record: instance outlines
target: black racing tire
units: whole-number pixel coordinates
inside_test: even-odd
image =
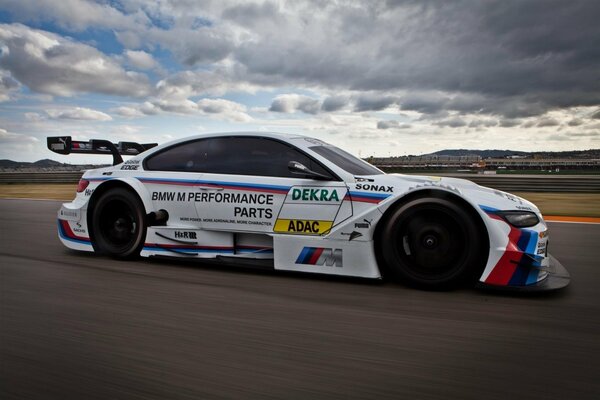
[[[379,250],[383,260],[386,275],[416,287],[434,290],[444,290],[453,289],[461,285],[474,282],[485,266],[489,246],[488,241],[478,222],[478,217],[461,205],[447,198],[428,197],[414,199],[402,204],[393,211],[385,222],[378,239]]]
[[[147,225],[144,207],[140,199],[133,191],[122,188],[113,188],[100,195],[94,206],[92,217],[92,240],[97,251],[118,259],[132,259],[138,257],[145,241]]]

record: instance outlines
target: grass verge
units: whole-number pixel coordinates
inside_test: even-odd
[[[513,193],[528,200],[536,204],[545,215],[566,216],[595,217],[600,217],[600,194],[596,193],[547,193],[525,192],[515,192]]]
[[[61,200],[68,201],[74,199],[76,192],[77,184],[0,184],[0,198],[21,198],[42,199]]]
[[[600,194],[570,193],[546,193],[524,192],[516,192],[515,194],[535,203],[541,210],[543,214],[561,216],[600,217]],[[47,199],[68,201],[75,198],[76,184],[0,184],[0,198],[20,198]]]

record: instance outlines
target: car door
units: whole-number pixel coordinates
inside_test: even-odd
[[[207,154],[202,177],[196,189],[195,202],[202,229],[225,231],[306,235],[326,235],[333,226],[352,215],[352,205],[349,199],[347,186],[316,161],[291,145],[282,141],[270,138],[246,136],[233,136],[207,139]],[[300,162],[310,169],[332,178],[327,180],[317,180],[301,175],[295,175],[287,168],[290,161]]]
[[[145,159],[142,165],[143,169],[139,169],[136,176],[146,187],[153,203],[154,209],[158,210],[165,209],[169,214],[169,224],[181,227],[200,228],[200,220],[196,211],[195,202],[198,191],[197,184],[202,178],[201,168],[203,164],[204,149],[205,143],[201,141],[196,140],[179,143],[151,155]]]

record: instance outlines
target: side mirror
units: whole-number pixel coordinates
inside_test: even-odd
[[[288,164],[288,170],[294,174],[301,175],[314,179],[319,180],[331,180],[331,177],[311,170],[305,166],[301,163],[296,161],[290,161]]]

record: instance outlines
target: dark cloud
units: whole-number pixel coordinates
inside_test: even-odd
[[[238,24],[247,27],[252,27],[258,24],[272,23],[280,21],[283,17],[279,12],[278,6],[268,1],[263,2],[265,3],[260,4],[244,3],[236,5],[226,9],[222,13],[222,19],[234,21]]]
[[[583,124],[584,123],[581,119],[575,118],[568,122],[568,125],[573,127],[575,126],[579,126]]]
[[[447,119],[435,122],[434,125],[442,127],[449,127],[454,128],[463,127],[467,125],[467,124],[465,120],[459,117],[453,117]]]
[[[205,81],[195,80],[194,87],[213,86],[209,72],[222,68],[224,72],[218,75],[225,81],[276,88],[302,87],[332,93],[343,92],[348,98],[329,97],[322,101],[280,99],[271,106],[273,111],[292,109],[308,113],[331,112],[352,107],[357,112],[382,110],[395,105],[404,110],[417,111],[436,118],[446,112],[455,115],[475,114],[512,119],[539,116],[552,109],[579,106],[600,106],[600,47],[597,42],[600,37],[600,2],[552,0],[459,2],[406,0],[339,2],[314,0],[280,3],[272,1],[249,3],[179,1],[141,5],[133,0],[114,2],[69,2],[69,7],[59,7],[51,0],[9,0],[6,7],[11,17],[25,21],[49,21],[68,30],[84,31],[91,28],[110,30],[127,49],[152,51],[159,48],[174,55],[185,68],[193,66],[197,76],[204,75]],[[145,75],[131,74],[109,57],[68,39],[47,35],[46,39],[60,41],[60,46],[43,47],[48,43],[31,33],[26,39],[21,31],[19,40],[10,34],[0,39],[11,50],[9,55],[2,55],[2,67],[10,71],[13,77],[34,91],[63,95],[86,91],[122,95],[144,96],[149,90]],[[86,59],[103,61],[108,68],[102,83],[89,71],[71,67]],[[22,50],[26,44],[41,48],[43,55],[38,59]],[[164,80],[191,78],[183,72]],[[600,118],[599,110],[592,118]]]
[[[402,97],[399,101],[400,107],[404,110],[417,111],[422,113],[431,114],[436,113],[443,109],[448,100],[447,96],[442,95],[438,93],[412,93]]]
[[[499,125],[502,127],[509,128],[517,126],[522,122],[518,119],[514,119],[504,118],[502,120],[501,118]]]
[[[360,112],[369,111],[379,111],[383,110],[397,102],[396,98],[391,96],[387,96],[375,95],[368,94],[366,95],[361,95],[356,99],[354,107],[354,111]]]
[[[408,91],[408,96],[401,103],[403,109],[429,113],[441,109],[502,115],[511,118],[539,115],[550,109],[600,103],[600,82],[597,78],[600,62],[600,50],[595,39],[600,37],[600,3],[591,1],[575,2],[537,0],[524,2],[490,1],[481,2],[430,2],[404,1],[381,3],[364,2],[353,7],[330,5],[309,15],[310,6],[299,6],[294,10],[302,22],[283,27],[276,37],[257,35],[266,39],[246,42],[233,51],[234,56],[243,66],[249,80],[263,81],[267,76],[278,81],[370,92]],[[456,99],[412,99],[410,93],[426,90],[459,95]],[[358,101],[357,111],[377,108]]]
[[[332,112],[337,111],[343,108],[348,105],[349,99],[345,96],[331,96],[326,98],[323,102],[321,107],[322,111],[328,112]]]
[[[537,124],[538,127],[551,127],[560,125],[559,121],[553,118],[546,117],[540,119]]]
[[[469,122],[468,127],[471,128],[478,128],[493,127],[498,125],[498,121],[494,119],[476,119]]]
[[[384,129],[382,130],[393,128],[398,128],[400,125],[398,121],[394,120],[383,120],[377,122],[377,129]]]
[[[398,122],[400,121],[394,120],[382,120],[377,122],[377,129],[384,129],[382,130],[389,129],[408,129],[412,128],[412,124],[402,123]]]
[[[268,111],[283,113],[292,113],[299,111],[309,114],[316,114],[320,111],[321,105],[319,100],[306,96],[294,94],[286,94],[275,97]]]

